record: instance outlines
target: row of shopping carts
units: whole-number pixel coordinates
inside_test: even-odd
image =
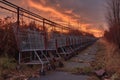
[[[55,69],[55,67],[53,63],[55,62],[60,63],[62,64],[61,60],[62,58],[66,60],[76,55],[76,51],[79,51],[90,45],[97,40],[96,39],[96,38],[79,34],[80,32],[78,29],[78,34],[75,34],[73,33],[77,31],[74,28],[73,30],[73,26],[71,26],[59,24],[43,17],[39,15],[25,9],[12,3],[7,0],[0,0],[0,9],[8,15],[12,15],[13,17],[8,21],[6,22],[10,22],[10,29],[12,24],[12,26],[16,41],[18,50],[19,52],[19,64],[32,65],[36,65],[40,64],[41,66],[41,73],[44,73],[45,71],[46,65],[50,68],[52,65]],[[37,30],[35,29],[33,28],[37,28]],[[55,31],[58,30],[59,32]],[[35,23],[30,23],[33,22]],[[5,16],[4,14],[3,16]],[[48,32],[47,30],[48,28]]]
[[[40,64],[42,65],[41,70],[41,72],[44,72],[45,70],[45,66],[49,64],[49,65],[51,64],[51,60],[60,60],[57,62],[60,62],[63,57],[66,60],[76,55],[76,51],[79,51],[90,45],[97,40],[96,39],[96,38],[88,36],[79,35],[75,35],[59,33],[55,32],[47,33],[49,35],[45,35],[44,32],[40,31],[33,30],[27,29],[22,28],[24,29],[18,29],[18,28],[16,23],[13,24],[13,29],[16,39],[19,51],[19,64],[24,64],[29,65]]]

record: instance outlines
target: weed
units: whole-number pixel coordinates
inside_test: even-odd
[[[10,59],[7,57],[3,57],[1,58],[0,59],[0,65],[2,69],[15,69],[16,67],[15,59]]]

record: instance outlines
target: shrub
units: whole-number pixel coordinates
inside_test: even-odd
[[[13,59],[9,59],[8,57],[3,57],[1,58],[0,59],[0,65],[1,69],[4,69],[2,70],[7,69],[11,69],[9,70],[15,69],[17,64],[16,65],[15,59],[11,58]]]
[[[114,44],[120,49],[120,36],[119,38],[120,32],[120,0],[110,0],[108,1],[107,12],[107,16],[106,17],[109,28],[109,31],[106,31],[104,37],[105,35],[106,40],[111,43]]]

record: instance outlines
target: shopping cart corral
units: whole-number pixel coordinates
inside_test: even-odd
[[[61,64],[63,59],[67,60],[76,55],[77,51],[80,51],[85,48],[94,43],[97,39],[93,36],[83,35],[81,31],[72,28],[73,26],[72,27],[67,25],[67,26],[60,24],[57,23],[47,19],[39,15],[22,8],[9,2],[5,0],[1,0],[0,3],[5,5],[8,7],[5,7],[1,5],[0,8],[15,14],[16,16],[16,17],[15,21],[11,22],[13,30],[14,33],[18,51],[19,52],[19,56],[18,61],[19,65],[41,65],[41,70],[39,71],[43,74],[45,74],[45,71],[48,69],[55,69],[57,65],[58,67],[60,62]],[[25,24],[23,20],[25,20],[26,23]],[[58,63],[58,65],[54,64],[57,63]],[[77,30],[77,34],[75,33]],[[17,54],[18,56],[18,53]]]

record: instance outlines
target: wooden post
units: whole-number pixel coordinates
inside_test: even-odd
[[[17,11],[17,26],[18,24],[17,28],[18,30],[20,23],[20,18],[19,14],[20,16],[19,8],[18,6]]]

